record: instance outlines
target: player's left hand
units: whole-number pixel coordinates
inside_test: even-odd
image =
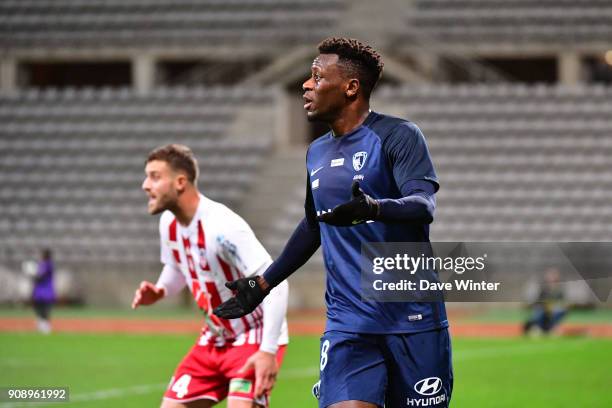
[[[142,281],[139,287],[135,292],[132,304],[132,309],[135,309],[141,305],[150,305],[155,303],[161,299],[165,296],[165,289],[158,287],[152,283],[147,281]]]
[[[359,182],[354,181],[351,188],[352,192],[350,201],[337,206],[330,212],[324,213],[317,217],[318,221],[337,226],[351,226],[360,224],[366,221],[375,219],[378,215],[379,209],[379,205],[377,201],[365,193],[359,186]]]
[[[213,312],[216,316],[226,319],[236,319],[250,313],[260,304],[271,289],[263,277],[259,276],[255,276],[238,279],[230,282],[226,282],[225,286],[229,289],[235,291],[235,296],[215,308]]]
[[[278,366],[276,361],[276,357],[274,354],[262,351],[258,351],[249,357],[249,358],[244,365],[238,372],[241,373],[254,369],[255,371],[255,398],[258,398],[271,391],[275,383],[278,370]]]

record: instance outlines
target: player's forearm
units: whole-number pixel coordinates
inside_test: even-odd
[[[264,300],[262,304],[264,314],[263,321],[263,328],[262,341],[259,350],[274,354],[278,351],[278,342],[287,311],[288,299],[288,283],[283,281],[271,291],[269,295]]]
[[[401,189],[404,197],[397,199],[381,199],[377,200],[379,206],[378,215],[376,219],[383,222],[399,222],[428,224],[433,221],[435,206],[435,187],[429,182],[422,180],[416,180],[409,183]]]
[[[425,194],[417,194],[401,198],[399,199],[387,199],[377,200],[379,204],[379,214],[376,219],[383,222],[406,222],[428,224],[432,222],[434,213],[435,205],[432,197]]]
[[[318,228],[314,228],[309,225],[305,218],[303,218],[288,241],[279,257],[271,265],[264,274],[263,277],[270,286],[274,287],[287,278],[294,272],[307,262],[320,246],[320,232]]]
[[[178,271],[173,267],[169,265],[165,265],[156,284],[157,288],[158,287],[164,288],[166,297],[175,295],[181,291],[186,285],[186,282],[183,274]]]

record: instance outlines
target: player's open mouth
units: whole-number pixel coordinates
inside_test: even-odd
[[[305,103],[304,105],[304,109],[309,111],[310,110],[311,110],[313,102],[311,101],[313,100],[305,96],[303,96],[303,99]]]

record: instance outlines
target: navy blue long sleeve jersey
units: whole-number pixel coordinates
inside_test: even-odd
[[[432,184],[434,193],[439,188],[438,181],[423,134],[415,124],[402,119],[371,112],[363,124],[346,135],[335,137],[331,131],[315,140],[309,147],[306,162],[308,175],[305,208],[307,221],[312,227],[316,227],[316,215],[332,210],[335,206],[350,200],[352,181],[358,180],[365,193],[376,199],[398,199],[411,195],[416,183],[425,181]],[[319,222],[320,237],[327,277],[326,291],[327,319],[327,330],[334,330],[365,333],[407,333],[424,331],[448,326],[444,302],[385,302],[363,301],[361,297],[361,244],[369,242],[429,242],[429,226],[428,222],[391,222],[373,221],[350,227],[337,227]]]

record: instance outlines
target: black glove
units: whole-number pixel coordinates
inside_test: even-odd
[[[264,290],[259,283],[261,279],[266,286],[265,280],[259,276],[243,278],[237,280],[224,283],[227,288],[235,291],[235,296],[218,306],[213,312],[217,316],[226,319],[236,319],[251,313],[263,300],[270,290],[269,288]]]
[[[336,226],[350,226],[360,224],[368,220],[377,219],[379,208],[378,202],[371,197],[367,195],[361,190],[357,181],[353,181],[351,200],[337,206],[330,212],[322,214],[317,217],[318,221],[324,222]]]

